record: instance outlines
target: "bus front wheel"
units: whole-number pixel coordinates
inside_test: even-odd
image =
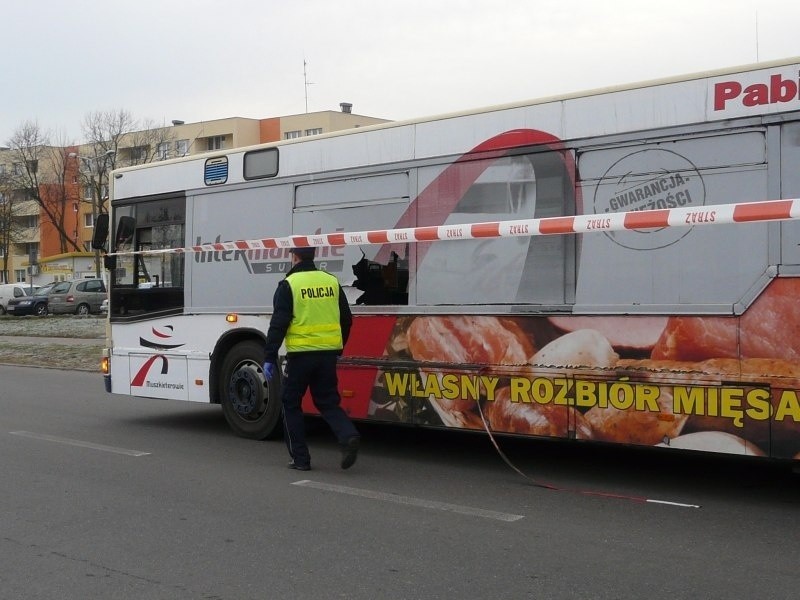
[[[277,436],[281,432],[280,421],[281,411],[279,373],[275,374],[270,382],[266,381],[262,368],[264,353],[263,345],[253,341],[246,341],[233,346],[223,360],[219,379],[221,404],[225,418],[232,430],[241,437],[252,439],[265,439]]]

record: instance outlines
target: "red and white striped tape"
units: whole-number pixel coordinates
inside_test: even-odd
[[[676,227],[682,227],[799,219],[800,215],[800,198],[756,202],[642,211],[555,217],[407,228],[305,235],[199,244],[191,247],[113,253],[109,255],[184,253],[235,250],[256,250],[278,248],[338,246],[425,242],[484,238],[538,236]]]

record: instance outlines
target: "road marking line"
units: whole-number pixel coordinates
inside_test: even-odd
[[[687,508],[701,508],[700,505],[684,503],[663,500],[653,499],[647,499],[646,502],[651,503],[680,507]]]
[[[9,433],[13,435],[74,446],[87,448],[136,457],[149,455],[151,453],[109,446],[83,441],[24,431],[14,431]]]
[[[293,485],[317,489],[406,505],[420,507],[472,516],[480,517],[509,522],[521,520],[524,516],[441,502],[375,491],[330,484],[308,480],[302,480],[291,483]]]

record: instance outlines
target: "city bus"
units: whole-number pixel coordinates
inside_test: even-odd
[[[109,282],[108,338],[104,358],[105,389],[114,394],[218,404],[234,433],[260,440],[280,433],[280,377],[266,381],[261,369],[274,289],[290,268],[289,247],[317,245],[317,266],[338,276],[355,314],[351,335],[338,364],[343,409],[355,420],[639,446],[800,460],[800,227],[795,219],[731,222],[719,218],[722,206],[753,205],[800,197],[800,58],[779,61],[374,126],[114,170],[109,218],[98,219],[93,246],[105,250]],[[680,223],[650,217],[679,212]],[[560,227],[581,218],[581,230]],[[632,227],[613,227],[621,214]],[[303,409],[315,414],[308,397]]]

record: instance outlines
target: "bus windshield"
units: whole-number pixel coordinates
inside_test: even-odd
[[[179,253],[151,254],[138,254],[139,252],[182,247],[185,241],[185,201],[182,197],[164,200],[148,201],[121,207],[116,211],[116,243],[114,251],[119,253],[111,279],[111,317],[129,317],[166,311],[172,312],[183,308],[184,266],[184,255]],[[134,224],[128,236],[128,227],[120,222],[125,219]]]

